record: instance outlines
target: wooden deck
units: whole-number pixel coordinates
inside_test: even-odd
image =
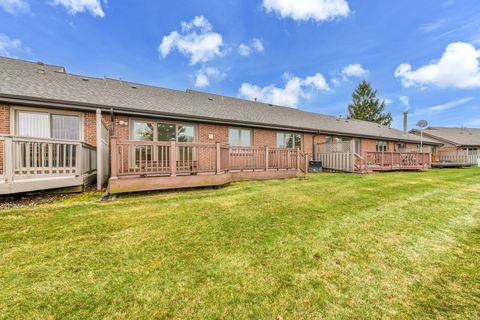
[[[1,136],[0,141],[3,145],[4,159],[0,167],[0,195],[10,194],[68,187],[81,186],[94,180],[96,176],[96,148],[77,141],[53,139],[44,139],[9,136]]]
[[[431,167],[431,157],[430,153],[414,152],[365,152],[365,156],[361,158],[357,159],[358,166],[357,169],[360,172],[368,172],[395,171],[419,171],[427,169]]]
[[[218,144],[207,144],[119,140],[115,137],[111,138],[111,176],[109,180],[108,192],[112,194],[118,193],[159,190],[223,185],[233,181],[256,180],[301,177],[307,176],[308,157],[298,149],[286,149],[263,147],[241,147]]]

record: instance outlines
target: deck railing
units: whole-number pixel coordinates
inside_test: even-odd
[[[291,149],[260,147],[243,147],[224,145],[219,143],[211,144],[163,142],[120,140],[112,136],[111,141],[112,154],[111,159],[111,170],[113,178],[125,176],[169,176],[199,174],[205,173],[218,174],[230,171],[299,170],[306,173],[308,163],[307,156],[298,149]]]
[[[96,148],[77,141],[66,140],[8,136],[2,136],[0,139],[2,144],[3,160],[1,167],[1,175],[5,183],[11,183],[15,181],[53,177],[78,176],[95,172],[96,170]]]
[[[405,153],[401,152],[365,152],[364,162],[364,169],[369,170],[391,170],[414,169],[421,169],[430,167],[431,163],[431,157],[430,153],[420,152],[409,152]]]
[[[476,155],[477,154],[470,154],[470,156],[467,152],[451,153],[441,153],[439,152],[437,156],[437,162],[444,163],[458,163],[462,164],[473,165],[477,164],[478,160],[479,158],[480,160],[480,154]]]

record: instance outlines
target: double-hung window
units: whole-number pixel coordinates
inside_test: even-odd
[[[236,128],[229,128],[228,135],[228,140],[230,145],[235,146],[242,146],[247,147],[252,146],[252,133],[250,129]]]
[[[276,137],[276,147],[279,148],[302,148],[302,134],[298,133],[284,132],[277,132]]]
[[[79,115],[64,114],[56,113],[18,110],[16,113],[16,134],[23,137],[46,138],[51,138],[63,140],[81,140],[81,119]]]

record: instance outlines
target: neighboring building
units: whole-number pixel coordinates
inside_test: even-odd
[[[465,152],[469,155],[475,155],[480,154],[480,128],[468,128],[460,127],[462,128],[448,127],[429,127],[422,131],[424,136],[438,141],[443,144],[438,150],[439,153],[463,153]],[[420,131],[415,129],[410,132],[420,135]]]
[[[442,146],[438,148],[432,160],[435,166],[453,166],[476,165],[480,163],[480,128],[463,128],[441,127],[429,127],[423,130],[423,135],[428,138],[436,140],[442,143]],[[412,130],[411,132],[420,136],[420,130]]]
[[[219,145],[224,146],[269,148],[277,150],[299,150],[298,156],[313,155],[316,144],[337,141],[351,141],[356,155],[362,155],[366,152],[390,152],[419,147],[420,140],[417,135],[369,122],[343,119],[290,108],[189,90],[178,91],[105,78],[95,78],[70,74],[62,67],[7,58],[0,58],[0,135],[4,141],[0,141],[0,194],[80,185],[99,170],[100,182],[108,180],[110,136],[115,136],[114,171],[111,175],[116,178],[118,173],[128,176],[134,174],[136,178],[164,174],[167,162],[174,158],[179,169],[181,162],[189,161],[190,169],[182,173],[196,174],[213,170],[212,166],[202,169],[198,167],[201,159],[213,148],[202,156],[193,151],[204,147],[192,145],[170,155],[166,143],[173,140],[179,143]],[[273,163],[267,152],[262,160],[267,169],[270,161],[278,170],[282,166],[290,166],[293,160],[288,160],[288,164]],[[246,165],[247,158],[243,152],[242,157],[246,167],[236,169],[258,169],[259,163]],[[128,154],[122,154],[123,147],[117,145],[117,141],[129,141]],[[427,138],[424,143],[432,147],[441,143]],[[215,161],[239,153],[231,150]],[[227,172],[225,168],[216,167],[216,171]]]

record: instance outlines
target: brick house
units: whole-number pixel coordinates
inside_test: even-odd
[[[369,163],[380,161],[383,167],[395,169],[409,161],[415,170],[428,164],[429,160],[411,155],[400,157],[401,151],[417,149],[420,142],[418,135],[369,122],[345,119],[279,106],[191,90],[179,91],[105,78],[96,78],[70,74],[63,67],[0,57],[0,194],[66,187],[81,186],[98,176],[98,187],[109,180],[111,188],[120,182],[126,184],[117,190],[130,191],[186,186],[210,185],[233,180],[288,177],[306,174],[307,160],[314,158],[319,146],[341,145],[347,146],[335,155],[342,153],[353,170]],[[430,148],[434,148],[442,143],[426,138],[423,142]],[[367,161],[364,156],[374,157]]]

